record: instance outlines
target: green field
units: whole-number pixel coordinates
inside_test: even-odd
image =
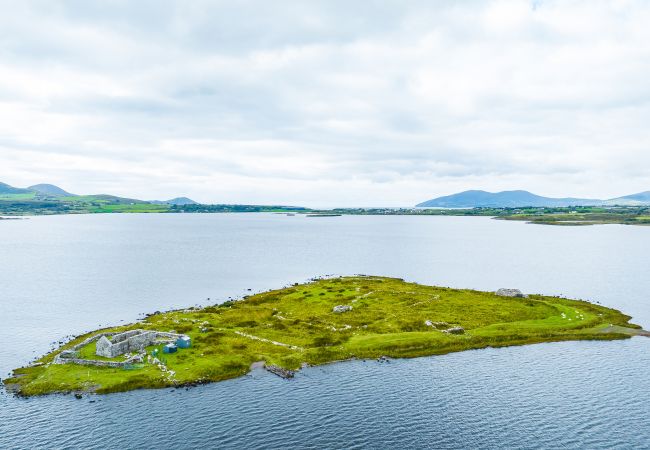
[[[133,199],[129,199],[107,195],[73,196],[49,196],[33,193],[22,193],[20,194],[8,194],[0,195],[0,214],[11,215],[41,215],[64,214],[111,213],[154,213],[167,212],[171,209],[169,205],[160,205]]]
[[[36,193],[22,193],[20,194],[0,194],[0,201],[21,201],[34,199],[36,197]]]
[[[639,327],[628,323],[630,317],[611,309],[582,301],[533,295],[528,298],[498,297],[494,293],[426,286],[391,278],[358,276],[320,280],[251,296],[242,300],[204,308],[193,308],[151,315],[142,322],[112,329],[118,331],[140,328],[189,334],[193,340],[192,347],[166,356],[164,371],[155,364],[146,364],[136,370],[91,367],[72,364],[62,365],[50,364],[58,351],[68,348],[94,333],[81,336],[54,352],[41,358],[39,366],[16,369],[12,378],[4,381],[10,389],[26,396],[57,392],[88,391],[103,393],[216,381],[240,376],[248,372],[252,363],[261,361],[289,369],[297,369],[304,363],[315,365],[354,358],[411,357],[441,354],[463,350],[557,341],[591,339],[604,340],[627,338],[638,332]],[[80,350],[84,357],[94,357],[94,343]],[[336,313],[332,310],[335,305],[352,305],[352,311]],[[444,331],[462,326],[464,334],[451,334]]]
[[[0,214],[9,216],[28,215],[83,214],[110,213],[221,213],[244,212],[305,212],[310,210],[305,208],[273,205],[228,205],[224,204],[210,205],[195,204],[179,205],[161,204],[107,195],[58,196],[54,197],[31,193],[22,193],[20,194],[0,194]]]

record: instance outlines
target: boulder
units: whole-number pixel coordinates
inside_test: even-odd
[[[350,311],[353,309],[352,306],[348,305],[338,305],[333,308],[333,312],[336,313],[341,313],[345,312]]]
[[[523,298],[527,298],[527,295],[523,294],[519,289],[512,289],[502,288],[496,291],[496,295],[501,296],[508,297]]]

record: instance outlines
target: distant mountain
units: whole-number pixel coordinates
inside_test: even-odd
[[[484,207],[557,207],[574,206],[621,205],[636,203],[637,204],[650,204],[650,192],[642,193],[616,199],[607,200],[572,198],[551,198],[536,195],[527,191],[519,190],[492,193],[480,190],[471,190],[451,195],[440,197],[420,203],[416,207],[436,207],[459,208]]]
[[[199,204],[193,200],[186,197],[178,197],[168,200],[163,201],[155,200],[149,202],[155,204],[180,205],[190,205]]]
[[[643,205],[650,204],[650,191],[647,191],[639,193],[612,199],[606,201],[606,204],[610,205],[614,204],[619,205],[628,205],[632,206],[637,205]]]
[[[0,183],[0,195],[13,194],[30,194],[33,192],[28,189],[26,189],[16,188],[4,183]]]
[[[26,188],[30,190],[44,195],[55,196],[73,196],[76,194],[72,194],[67,192],[59,187],[51,184],[38,184]]]
[[[186,197],[179,197],[164,201],[147,201],[129,198],[125,198],[107,194],[85,195],[80,195],[72,194],[52,184],[37,184],[24,189],[20,188],[16,188],[4,183],[0,183],[0,195],[29,194],[36,194],[35,200],[42,201],[44,197],[48,197],[48,200],[55,200],[50,197],[75,197],[87,202],[98,201],[118,205],[148,204],[167,205],[193,205],[198,203]],[[75,199],[62,199],[59,201],[72,201]]]

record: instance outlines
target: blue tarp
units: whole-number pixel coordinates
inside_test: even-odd
[[[191,346],[191,340],[189,336],[183,336],[179,338],[178,338],[176,342],[177,347],[182,348],[190,348]]]

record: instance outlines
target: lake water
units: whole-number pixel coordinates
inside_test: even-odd
[[[324,275],[367,274],[395,276],[426,284],[493,290],[502,287],[516,287],[528,292],[582,298],[622,310],[634,317],[633,321],[650,329],[650,228],[625,226],[554,227],[467,217],[361,216],[314,218],[268,214],[176,215],[124,215],[37,216],[24,221],[0,221],[0,376],[48,351],[52,342],[102,326],[132,322],[148,312],[220,301]],[[439,448],[650,448],[650,338],[639,338],[612,342],[567,342],[501,349],[490,349],[392,362],[354,361],[307,369],[289,382],[259,370],[246,377],[187,390],[152,390],[77,399],[67,394],[22,400],[0,393],[0,448]]]

